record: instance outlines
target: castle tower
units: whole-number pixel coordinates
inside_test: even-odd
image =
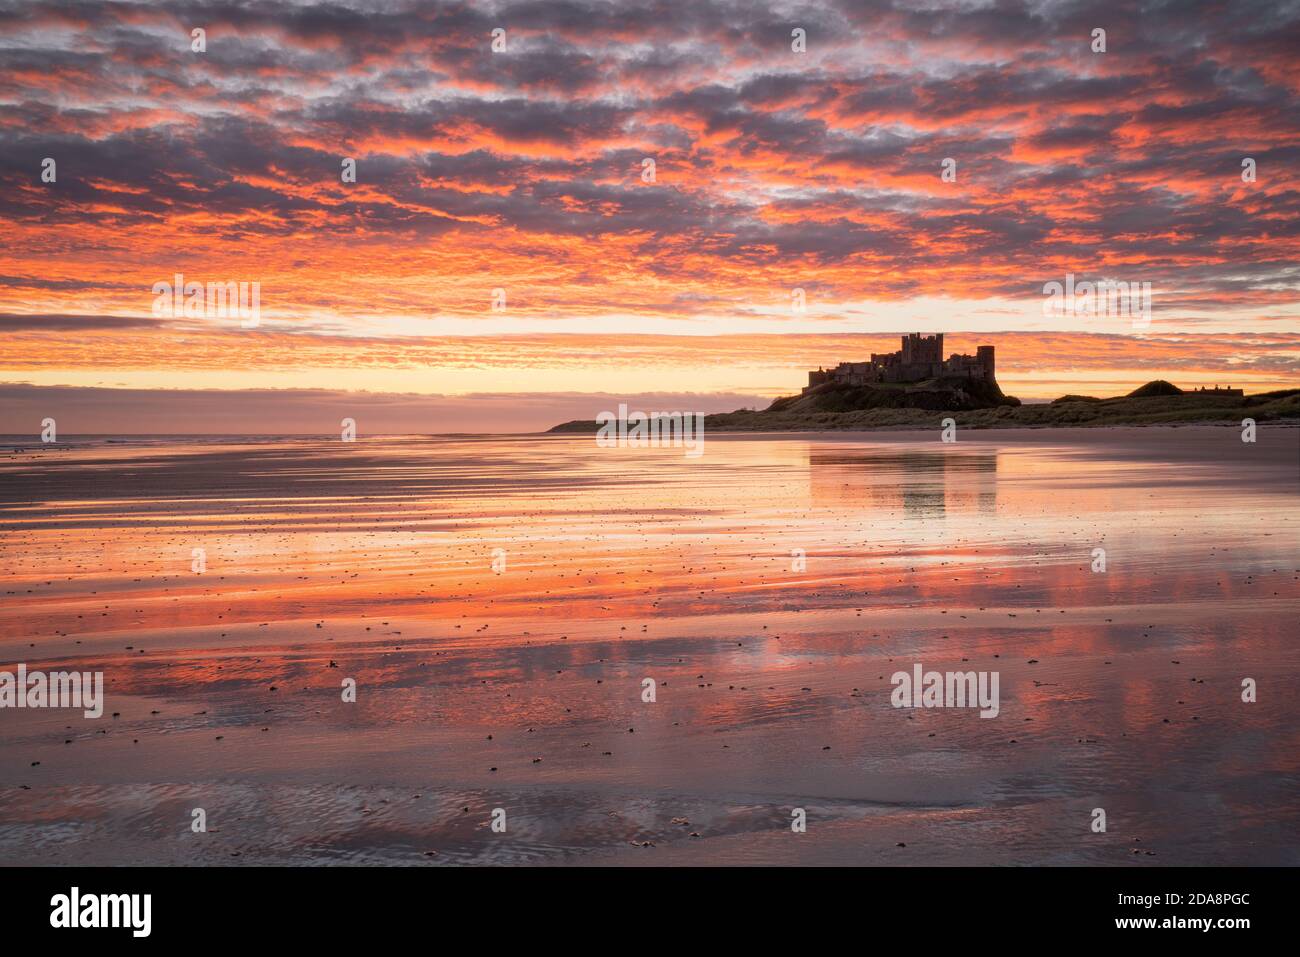
[[[995,369],[994,346],[991,345],[977,346],[977,358],[984,371],[985,378],[989,381],[993,381],[995,377]]]
[[[905,365],[917,363],[938,363],[943,361],[943,334],[939,333],[933,336],[924,336],[918,333],[912,333],[901,337],[901,362]]]

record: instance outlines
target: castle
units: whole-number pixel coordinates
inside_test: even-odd
[[[845,362],[830,370],[821,369],[809,371],[809,385],[802,390],[805,394],[818,386],[830,382],[852,386],[862,386],[878,383],[908,383],[941,377],[994,382],[994,347],[990,345],[978,346],[976,356],[954,354],[945,360],[943,356],[943,333],[930,336],[913,333],[901,338],[901,351],[884,354],[872,354],[869,362]]]

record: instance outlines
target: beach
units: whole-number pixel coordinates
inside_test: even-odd
[[[949,445],[934,432],[708,436],[698,459],[673,448],[597,448],[591,436],[382,436],[357,439],[69,438],[48,448],[9,437],[0,456],[0,668],[103,671],[104,715],[54,708],[0,710],[0,864],[592,864],[1037,865],[1300,864],[1300,429],[1264,424],[1251,444],[1233,427],[965,430]],[[968,708],[894,708],[890,676],[915,666],[999,673],[997,717]],[[1243,679],[1256,682],[1258,700],[1243,702]],[[795,808],[804,810],[807,831],[791,831]]]

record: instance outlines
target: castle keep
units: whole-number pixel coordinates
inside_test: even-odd
[[[908,383],[937,378],[956,378],[994,382],[994,346],[978,346],[976,355],[953,354],[947,359],[943,359],[943,333],[928,336],[912,333],[901,338],[901,351],[884,354],[872,354],[869,362],[845,362],[830,370],[821,369],[810,371],[808,386],[803,389],[804,394],[823,383],[832,382],[852,386],[863,386],[878,383]]]

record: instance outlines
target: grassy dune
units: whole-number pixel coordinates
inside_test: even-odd
[[[1240,397],[1229,397],[1191,393],[1127,396],[1103,399],[1068,395],[1050,403],[952,411],[906,408],[877,408],[848,411],[782,411],[780,399],[768,410],[712,414],[705,418],[707,431],[797,431],[935,428],[943,417],[952,417],[961,428],[1098,427],[1213,423],[1233,424],[1249,417],[1259,422],[1289,420],[1300,422],[1300,388]],[[597,427],[595,422],[574,421],[552,428],[551,432],[593,432]]]

